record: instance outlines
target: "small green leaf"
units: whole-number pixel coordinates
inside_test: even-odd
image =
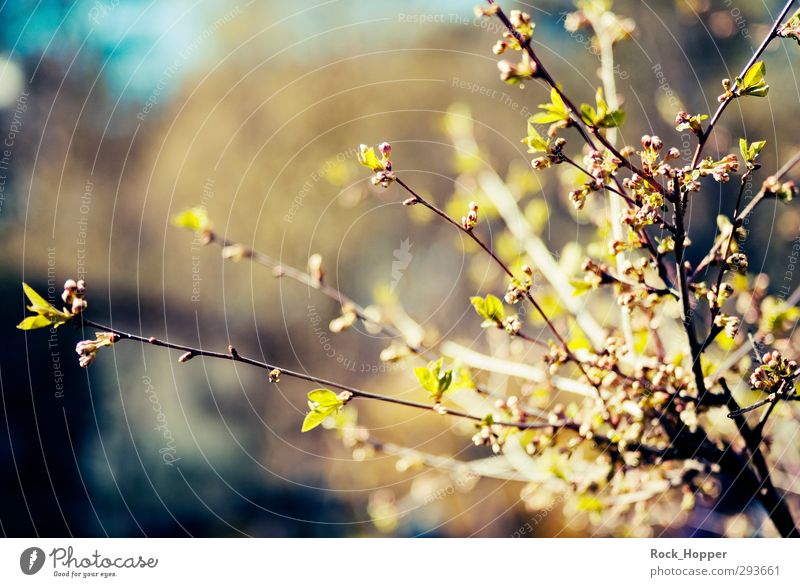
[[[308,393],[308,404],[310,411],[305,417],[302,425],[301,432],[306,432],[320,425],[326,418],[335,414],[344,405],[344,401],[339,398],[335,393],[327,389],[317,389]]]
[[[748,168],[753,169],[755,165],[754,162],[766,144],[766,141],[757,141],[748,145],[745,139],[740,138],[739,143],[740,152],[744,161]]]
[[[329,412],[315,411],[308,413],[305,417],[302,425],[301,432],[307,432],[317,427],[328,417],[333,414],[334,409]]]
[[[550,124],[554,122],[560,121],[566,119],[562,115],[554,113],[548,112],[540,112],[533,115],[530,120],[535,124]]]
[[[544,112],[536,113],[530,120],[535,124],[547,124],[556,122],[569,120],[569,115],[566,106],[557,90],[553,87],[551,90],[551,102],[547,104],[539,104],[539,106]]]
[[[186,228],[195,232],[203,232],[211,229],[211,224],[208,217],[207,210],[203,207],[197,206],[176,214],[172,219],[172,224],[177,227]]]
[[[377,155],[373,147],[369,147],[362,143],[359,147],[358,159],[359,163],[375,172],[384,170],[384,166],[380,159]]]
[[[23,291],[31,304],[28,309],[38,315],[28,317],[18,324],[17,328],[23,330],[29,330],[52,326],[56,328],[65,323],[73,318],[72,314],[57,309],[48,302],[27,284],[23,282]]]
[[[754,64],[748,69],[743,78],[736,78],[736,84],[740,95],[747,95],[759,97],[767,96],[769,88],[765,80],[766,67],[764,62],[761,61]]]
[[[505,317],[503,305],[500,299],[490,293],[485,299],[478,296],[471,297],[470,300],[476,312],[480,317],[484,318],[489,325],[500,325]]]
[[[26,317],[22,322],[20,322],[17,326],[18,329],[23,330],[32,330],[51,326],[51,321],[45,317],[40,315]]]
[[[22,284],[24,293],[32,305],[33,308],[45,308],[52,307],[50,303],[48,302],[26,283],[24,281]]]
[[[597,121],[597,114],[595,110],[591,105],[587,104],[582,104],[580,108],[582,114],[582,118],[585,123],[591,126],[595,126]]]
[[[420,384],[431,396],[435,401],[439,401],[444,392],[448,390],[452,384],[453,376],[452,369],[442,371],[443,361],[443,357],[436,361],[430,361],[426,367],[417,367],[414,371],[418,379]]]
[[[621,110],[615,110],[608,113],[598,122],[597,126],[604,128],[608,128],[619,127],[624,123],[625,119],[625,112]]]
[[[528,146],[528,153],[548,152],[550,145],[550,139],[542,136],[535,127],[531,117],[528,122],[528,136],[521,141]]]
[[[574,297],[577,297],[593,289],[592,284],[583,279],[571,279],[570,282],[574,289],[573,294]]]

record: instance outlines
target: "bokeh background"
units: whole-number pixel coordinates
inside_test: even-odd
[[[66,277],[86,277],[92,318],[120,328],[221,350],[233,342],[241,352],[350,384],[422,400],[408,364],[386,370],[377,357],[389,341],[359,328],[333,336],[325,325],[340,312],[335,303],[296,283],[275,279],[263,267],[222,261],[218,249],[198,246],[191,234],[169,225],[173,213],[202,203],[220,233],[302,268],[311,253],[322,254],[330,281],[361,303],[394,298],[425,328],[467,345],[483,345],[479,321],[468,310],[468,295],[503,288],[502,280],[450,229],[400,205],[402,193],[376,191],[354,159],[357,143],[393,142],[395,168],[443,207],[456,191],[456,153],[442,126],[443,113],[454,104],[472,116],[485,164],[512,180],[521,203],[545,202],[550,213],[543,232],[556,253],[580,236],[581,219],[572,215],[557,174],[533,172],[523,145],[526,117],[547,94],[537,83],[512,88],[499,81],[491,46],[500,33],[495,21],[475,21],[471,1],[316,0],[312,2],[232,1],[42,0],[0,4],[0,140],[5,141],[0,192],[2,348],[0,355],[0,533],[10,536],[374,536],[510,536],[532,518],[517,483],[485,480],[460,484],[424,468],[397,466],[397,458],[352,453],[330,432],[299,433],[308,385],[284,379],[275,387],[257,370],[207,360],[177,365],[177,353],[123,343],[103,353],[89,370],[79,369],[73,348],[81,334],[69,328],[25,333],[13,329],[24,313],[20,281],[56,296]],[[722,77],[732,77],[761,39],[779,6],[776,1],[671,0],[655,2],[617,1],[616,12],[636,19],[638,36],[617,48],[618,88],[628,114],[621,139],[634,144],[643,132],[660,134],[667,145],[684,148],[672,122],[676,111],[713,112]],[[735,101],[709,147],[725,154],[741,134],[770,141],[763,155],[765,169],[774,169],[798,145],[798,48],[786,41],[767,51],[769,99]],[[559,20],[567,2],[505,3],[529,11],[537,23],[535,39],[542,58],[577,100],[590,101],[599,82],[588,36],[566,34]],[[437,454],[480,457],[462,426],[398,408],[361,404],[360,420],[382,437]],[[751,268],[781,273],[798,233],[799,211],[768,204],[751,225]],[[690,229],[697,253],[713,238],[717,213],[730,210],[732,194],[726,188],[694,198]],[[581,527],[565,527],[555,506],[536,525],[535,535],[581,535]],[[411,255],[399,279],[392,272],[398,249]],[[514,248],[498,223],[493,234],[500,246]],[[390,523],[371,519],[386,508],[398,514]],[[674,533],[698,533],[691,525]]]

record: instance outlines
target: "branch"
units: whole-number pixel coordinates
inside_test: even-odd
[[[697,147],[691,163],[691,168],[695,169],[698,164],[704,148],[709,138],[722,114],[729,104],[735,99],[739,97],[738,88],[735,88],[732,93],[721,102],[709,123],[709,125],[699,138]],[[738,77],[744,77],[747,72],[756,62],[773,39],[777,38],[777,30],[788,13],[795,0],[787,0],[780,13],[767,35],[743,68]]]
[[[800,537],[798,530],[783,496],[777,491],[772,482],[768,465],[760,446],[762,439],[760,432],[756,433],[749,427],[741,409],[732,394],[725,379],[721,378],[719,382],[728,406],[730,418],[734,420],[745,442],[745,446],[760,483],[756,496],[762,504],[771,520],[781,535],[785,537]]]
[[[402,399],[364,390],[282,367],[240,355],[233,346],[228,346],[228,353],[208,350],[170,342],[153,337],[145,337],[122,331],[87,319],[81,316],[81,326],[88,326],[117,335],[119,339],[128,340],[165,348],[183,351],[182,363],[197,356],[203,356],[247,364],[269,372],[277,370],[280,376],[285,376],[349,392],[353,398],[370,399],[428,411],[436,411],[459,418],[482,422],[484,417],[469,414],[432,405]],[[521,429],[536,429],[566,427],[576,430],[580,425],[566,419],[554,422],[494,422],[496,425]]]
[[[376,326],[385,334],[391,337],[400,338],[410,351],[429,360],[434,358],[429,351],[419,346],[410,344],[400,330],[393,326],[376,320],[372,317],[367,316],[365,308],[346,295],[337,288],[314,278],[306,272],[292,266],[282,263],[266,254],[245,246],[241,243],[227,239],[210,230],[206,230],[204,234],[209,244],[216,244],[224,249],[228,247],[236,247],[241,248],[243,257],[249,259],[253,262],[273,270],[273,275],[278,278],[287,277],[295,281],[318,291],[327,297],[340,304],[342,308],[349,307],[359,319]]]
[[[422,205],[471,238],[502,270],[512,281],[516,277],[506,264],[470,229],[466,228],[442,210],[426,200],[411,188],[401,179],[395,176],[395,181],[412,196],[413,203]],[[525,296],[545,323],[550,331],[560,344],[568,360],[573,362],[594,388],[597,396],[605,412],[606,417],[611,416],[600,388],[600,384],[591,377],[583,364],[568,347],[565,340],[543,309],[530,292],[526,289]]]
[[[665,188],[648,173],[631,162],[629,158],[624,156],[611,144],[598,127],[589,124],[584,121],[575,105],[559,86],[533,50],[529,42],[524,39],[515,28],[496,0],[488,0],[489,4],[496,6],[497,10],[496,14],[508,31],[514,37],[536,66],[537,76],[543,79],[547,85],[556,91],[564,102],[573,124],[584,140],[592,149],[598,150],[592,137],[596,138],[605,148],[621,161],[623,167],[640,176],[661,194],[666,194]]]

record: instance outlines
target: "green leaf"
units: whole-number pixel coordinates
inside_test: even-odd
[[[497,325],[501,324],[505,316],[502,301],[494,295],[488,294],[485,299],[478,296],[471,297],[470,301],[478,315],[483,318],[491,325]]]
[[[582,118],[584,122],[591,126],[595,126],[597,121],[597,114],[595,110],[591,105],[587,104],[582,104],[580,108],[582,114]]]
[[[18,324],[17,328],[23,330],[29,330],[52,326],[57,327],[65,323],[73,318],[72,314],[57,309],[48,302],[32,288],[23,282],[23,290],[31,305],[27,308],[38,315],[28,317]]]
[[[52,305],[41,296],[33,289],[27,283],[23,282],[22,284],[24,293],[30,302],[33,308],[52,308]]]
[[[592,284],[583,279],[571,279],[570,282],[574,289],[573,294],[574,297],[577,297],[593,289]]]
[[[597,126],[604,128],[608,128],[619,127],[624,123],[625,119],[625,112],[622,110],[615,110],[608,113],[598,122]]]
[[[51,321],[44,316],[40,315],[30,316],[26,318],[16,326],[19,330],[32,330],[51,326]]]
[[[536,113],[530,120],[535,124],[547,124],[555,122],[569,120],[569,115],[566,106],[558,92],[555,88],[551,88],[551,103],[539,104],[539,106],[544,112]]]
[[[759,97],[763,97],[767,95],[769,88],[765,80],[766,67],[764,62],[761,61],[754,64],[748,69],[743,78],[736,78],[736,84],[740,95],[747,95]]]
[[[521,141],[528,146],[528,153],[549,152],[550,143],[550,139],[542,136],[537,130],[531,117],[528,122],[528,136]]]
[[[620,126],[624,121],[625,117],[625,113],[620,110],[609,111],[607,102],[605,101],[602,88],[598,88],[596,95],[596,109],[588,104],[581,104],[581,113],[583,121],[588,125],[599,128],[608,128]]]
[[[211,229],[211,224],[208,217],[207,210],[203,207],[197,206],[176,214],[172,219],[172,224],[177,227],[186,228],[195,232],[203,232]]]
[[[550,124],[554,122],[560,121],[566,118],[562,115],[558,114],[549,112],[540,112],[533,115],[530,119],[531,122],[535,124]]]
[[[327,418],[335,414],[344,405],[344,401],[339,398],[335,393],[327,389],[316,389],[307,394],[310,412],[305,417],[302,425],[301,432],[306,432],[320,425]]]
[[[754,162],[766,144],[766,141],[757,141],[748,145],[745,139],[740,138],[739,143],[740,152],[745,163],[751,170],[754,166]]]
[[[448,390],[452,384],[453,376],[452,368],[442,372],[443,361],[443,357],[438,360],[429,362],[426,367],[418,367],[414,369],[415,374],[420,384],[431,396],[434,400],[439,401],[444,392]]]
[[[369,147],[362,143],[359,147],[358,159],[359,163],[375,172],[383,170],[384,166],[380,159],[377,155],[373,147]]]
[[[328,417],[333,414],[334,410],[329,411],[315,411],[308,413],[304,419],[301,429],[301,432],[307,432],[317,427]]]

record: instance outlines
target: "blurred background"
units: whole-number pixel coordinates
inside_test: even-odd
[[[419,210],[403,208],[400,190],[376,191],[355,159],[355,145],[391,141],[395,168],[433,200],[459,214],[475,187],[458,181],[463,165],[442,122],[450,107],[472,116],[482,161],[512,184],[516,198],[541,220],[542,202],[548,211],[540,230],[558,256],[579,237],[586,218],[574,217],[556,172],[533,172],[523,145],[526,118],[548,94],[537,82],[522,88],[500,82],[491,48],[500,32],[496,21],[476,21],[469,1],[330,0],[301,3],[266,1],[42,0],[0,4],[0,229],[3,237],[0,282],[4,335],[1,359],[0,532],[8,536],[510,536],[534,515],[513,481],[460,482],[381,454],[353,453],[330,431],[299,432],[309,385],[285,379],[272,386],[261,371],[200,358],[179,366],[178,353],[127,343],[103,352],[88,370],[79,369],[73,347],[82,336],[70,327],[26,333],[13,329],[24,313],[21,280],[54,298],[67,277],[87,279],[90,318],[121,329],[221,350],[233,342],[241,353],[352,385],[424,401],[407,363],[387,367],[377,358],[389,341],[360,327],[336,335],[326,325],[341,312],[334,302],[295,282],[275,279],[263,266],[223,261],[216,247],[201,247],[190,232],[170,226],[170,216],[190,206],[205,206],[217,232],[303,269],[314,252],[323,256],[329,281],[363,304],[396,302],[430,333],[481,349],[484,336],[466,301],[471,294],[503,291],[503,280],[456,233]],[[637,38],[617,46],[618,86],[628,117],[620,136],[633,145],[642,133],[659,134],[667,145],[687,150],[673,124],[675,112],[713,113],[722,77],[733,77],[765,34],[778,1],[673,0],[656,3],[617,1],[614,9],[638,23]],[[769,99],[735,101],[709,146],[727,154],[741,135],[770,141],[762,156],[766,170],[775,169],[798,145],[798,48],[788,41],[774,44],[767,56]],[[587,36],[566,33],[560,21],[570,2],[504,3],[530,12],[537,24],[535,38],[540,56],[577,101],[592,101],[599,63]],[[486,456],[470,443],[471,428],[401,408],[359,404],[359,420],[383,439],[458,458]],[[768,203],[752,223],[748,250],[752,270],[781,274],[798,236],[799,212]],[[695,197],[689,227],[698,254],[714,237],[716,215],[732,207],[732,186]],[[577,535],[585,530],[565,524],[553,506],[536,525],[534,535]],[[501,250],[516,247],[498,222],[492,235]],[[690,524],[671,533],[696,533]]]

